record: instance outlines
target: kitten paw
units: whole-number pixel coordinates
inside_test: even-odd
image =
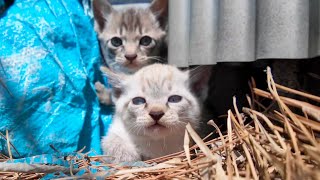
[[[102,139],[101,143],[104,154],[105,155],[110,157],[110,159],[105,159],[110,162],[113,163],[130,162],[141,161],[142,159],[134,145],[127,139],[125,140],[118,136],[112,133],[110,133]]]
[[[110,105],[112,104],[111,95],[111,89],[107,89],[103,84],[98,81],[98,82],[95,83],[95,87],[97,95],[98,98],[100,103],[106,105]]]

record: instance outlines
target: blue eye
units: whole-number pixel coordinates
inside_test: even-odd
[[[118,37],[114,37],[111,39],[111,43],[114,47],[118,47],[122,45],[122,39],[121,39]]]
[[[146,100],[142,97],[136,97],[132,99],[132,103],[135,105],[139,105],[147,103],[146,102]]]
[[[182,99],[182,97],[178,95],[173,95],[168,98],[168,102],[173,103],[177,103],[181,101]]]
[[[147,46],[151,44],[152,40],[152,38],[148,36],[143,36],[140,40],[140,45]]]

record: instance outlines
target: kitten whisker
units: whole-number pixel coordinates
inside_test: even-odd
[[[165,61],[165,59],[158,56],[151,56],[147,57],[147,60],[154,60],[164,63]]]
[[[143,62],[145,61],[154,60],[155,60],[159,62],[164,63],[165,61],[165,59],[159,56],[150,56],[146,57],[143,57],[139,60]]]
[[[166,137],[164,137],[163,142],[163,148],[165,151],[166,147]]]
[[[111,63],[107,66],[112,66],[118,64],[118,63],[119,62],[115,61]]]
[[[193,80],[196,78],[196,79],[200,78],[197,76],[200,76],[205,73],[207,72],[209,75],[211,71],[211,66],[201,65],[202,66],[198,66],[189,70],[191,72],[190,79]]]
[[[126,59],[118,57],[116,57],[115,60],[115,62],[119,62],[122,63],[126,62]]]
[[[133,126],[129,128],[128,131],[131,132],[135,133],[134,130],[135,130],[135,126]]]
[[[164,60],[166,59],[160,56],[147,56],[150,58],[155,58],[163,60]]]
[[[135,124],[135,125],[130,128],[129,127],[129,131],[130,131],[134,134],[139,134],[140,130],[141,132],[142,127]]]
[[[181,120],[181,117],[180,120],[181,121],[179,121],[176,122],[170,125],[174,128],[185,128],[188,123],[186,123],[189,121],[187,119],[189,118],[186,118],[186,119],[187,122],[186,122],[182,121]]]

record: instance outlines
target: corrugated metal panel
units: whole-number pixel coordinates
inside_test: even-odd
[[[168,36],[169,41],[168,46],[168,58],[172,60],[169,63],[184,67],[184,66],[188,66],[189,62],[188,63],[189,53],[189,41],[190,43],[189,36],[189,31],[190,26],[189,19],[189,14],[190,0],[170,0],[169,3],[169,16],[169,32]]]
[[[169,6],[169,62],[180,66],[184,66],[200,64],[214,64],[218,62],[242,62],[253,61],[257,59],[274,58],[283,58],[288,59],[305,58],[317,56],[320,52],[319,43],[319,0],[216,0],[171,0]]]

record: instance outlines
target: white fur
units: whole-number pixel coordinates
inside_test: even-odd
[[[169,65],[155,64],[143,68],[132,75],[120,75],[107,71],[106,73],[115,87],[119,88],[121,92],[120,96],[114,99],[116,108],[113,124],[109,130],[107,136],[102,139],[102,148],[105,154],[113,157],[112,162],[117,163],[123,161],[131,161],[144,160],[158,157],[179,151],[183,149],[183,140],[186,123],[190,123],[195,129],[199,126],[200,116],[200,109],[198,101],[192,93],[190,87],[189,74],[179,70],[175,67]],[[163,116],[157,123],[163,126],[153,126],[155,122],[148,113],[155,110],[165,112]],[[146,104],[138,105],[134,105],[131,100],[135,97],[144,97],[146,100]],[[177,95],[182,96],[182,101],[175,103],[168,102],[168,98],[173,95]]]

